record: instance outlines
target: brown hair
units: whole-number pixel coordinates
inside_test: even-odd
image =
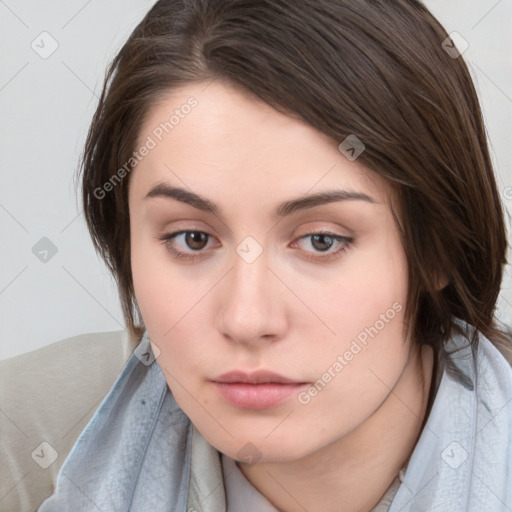
[[[108,69],[99,104],[90,127],[82,160],[84,213],[95,246],[116,278],[128,331],[138,340],[144,328],[135,302],[131,272],[127,178],[100,197],[97,191],[131,158],[145,116],[160,97],[173,88],[193,82],[222,79],[249,91],[281,112],[298,117],[339,142],[353,134],[366,145],[360,161],[393,184],[398,196],[403,242],[408,261],[409,289],[405,316],[416,340],[436,347],[453,332],[455,317],[467,322],[503,349],[510,340],[498,329],[493,315],[500,288],[507,244],[502,207],[493,174],[479,102],[464,59],[449,54],[442,45],[449,34],[418,0],[159,0],[137,26]],[[449,284],[438,289],[443,276]],[[475,346],[477,341],[475,330],[470,338]]]

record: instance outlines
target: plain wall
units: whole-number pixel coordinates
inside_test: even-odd
[[[106,67],[136,25],[154,2],[147,0],[72,1],[68,0],[7,2],[0,2],[0,40],[2,44],[2,65],[0,69],[0,227],[2,234],[0,249],[0,318],[2,329],[0,340],[0,359],[30,351],[64,338],[84,333],[123,329],[123,320],[113,280],[95,253],[87,231],[75,189],[74,177],[87,132],[101,89]],[[425,2],[449,32],[458,31],[469,45],[463,56],[471,67],[482,102],[501,194],[507,210],[512,213],[512,70],[510,55],[512,51],[512,2],[480,0],[430,0]],[[509,267],[504,281],[497,314],[504,321],[512,325],[512,273]]]

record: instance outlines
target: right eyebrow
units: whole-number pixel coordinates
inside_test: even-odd
[[[146,195],[145,198],[158,197],[164,197],[171,198],[190,205],[200,210],[218,215],[220,212],[219,208],[212,202],[194,193],[179,187],[172,187],[164,183],[160,183],[152,188]]]

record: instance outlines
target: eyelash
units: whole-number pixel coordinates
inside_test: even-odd
[[[318,256],[305,256],[307,260],[324,261],[332,260],[339,257],[351,247],[353,243],[353,238],[340,235],[335,233],[324,231],[319,231],[306,234],[298,238],[294,243],[299,240],[305,239],[317,235],[326,236],[341,244],[339,248],[332,252],[322,254],[320,251]],[[190,233],[199,233],[204,234],[211,238],[213,238],[211,234],[198,230],[183,230],[156,237],[162,243],[173,256],[181,260],[193,261],[203,256],[204,251],[196,251],[198,254],[192,254],[179,251],[174,248],[171,243],[172,240],[179,235]]]

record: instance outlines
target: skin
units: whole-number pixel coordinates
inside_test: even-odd
[[[403,324],[407,287],[407,262],[391,210],[392,192],[387,183],[357,160],[351,162],[339,151],[337,142],[301,121],[278,112],[260,100],[218,79],[207,84],[188,84],[172,91],[148,112],[140,132],[140,143],[192,95],[199,103],[144,157],[130,175],[129,194],[132,269],[136,299],[153,344],[160,352],[157,360],[180,407],[215,448],[236,460],[245,477],[281,511],[339,511],[368,511],[378,502],[414,449],[425,414],[433,366],[432,350],[406,338]],[[295,395],[278,406],[263,410],[246,410],[231,405],[218,394],[211,380],[230,370],[269,370],[312,385],[330,369],[333,379],[305,405]],[[328,203],[278,219],[272,215],[280,202],[339,188],[366,194],[374,201],[348,200]],[[162,183],[182,187],[216,203],[221,213],[208,213],[170,197],[144,197],[153,186]],[[366,328],[374,325],[395,304],[395,315],[338,373],[331,370],[337,359]],[[236,252],[237,246],[250,235],[264,251],[250,264]],[[202,246],[182,235],[164,243],[157,237],[183,230],[207,232]],[[310,234],[329,232],[353,240],[348,244],[331,239],[315,245]],[[252,449],[258,463],[244,463],[238,451]],[[197,258],[193,260],[176,258],[169,247]]]

